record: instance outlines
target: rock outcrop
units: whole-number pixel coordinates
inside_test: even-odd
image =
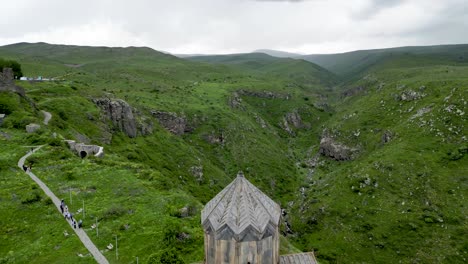
[[[297,111],[295,111],[286,114],[285,119],[288,123],[289,124],[296,128],[303,128],[304,126],[303,122],[302,121],[301,117]]]
[[[283,117],[281,124],[281,125],[285,131],[289,133],[291,135],[295,135],[294,129],[293,128],[297,129],[302,128],[304,127],[304,123],[303,123],[301,118],[298,112],[296,111],[288,113]]]
[[[183,116],[179,116],[175,113],[171,112],[167,112],[159,111],[153,110],[155,111],[151,111],[151,113],[159,122],[165,129],[172,133],[176,135],[181,135],[185,133],[193,131],[192,127],[188,125],[187,119]]]
[[[420,99],[426,96],[426,94],[419,92],[411,90],[408,90],[401,93],[401,94],[397,96],[397,100],[402,101],[412,101]]]
[[[28,125],[27,124],[26,129],[27,133],[33,133],[40,129],[41,127],[41,126],[37,124],[32,123]]]
[[[338,161],[352,160],[353,149],[343,144],[336,142],[332,137],[328,136],[323,136],[320,142],[320,146],[319,153],[323,155],[334,159]]]
[[[383,144],[390,142],[394,136],[394,133],[388,130],[384,132],[381,138],[382,145]]]
[[[224,144],[225,140],[225,134],[221,131],[218,133],[217,133],[214,131],[210,132],[212,133],[203,136],[204,139],[211,144]]]
[[[93,102],[101,108],[104,112],[107,118],[112,121],[113,124],[118,130],[123,132],[130,137],[133,138],[137,136],[137,124],[132,108],[128,103],[123,100],[119,99],[112,100],[108,98],[102,98],[98,99],[94,99]]]
[[[241,89],[237,91],[240,95],[256,97],[260,98],[277,99],[284,99],[288,100],[292,97],[291,96],[290,94],[284,94],[276,93],[269,91],[250,91],[242,89]]]
[[[230,98],[229,96],[229,100],[228,103],[231,108],[236,109],[243,109],[242,104],[242,99],[237,92],[234,92]]]
[[[10,68],[3,68],[2,72],[0,72],[0,91],[8,91],[15,92],[21,95],[21,96],[25,96],[25,90],[22,88],[14,84],[14,74],[12,69]]]

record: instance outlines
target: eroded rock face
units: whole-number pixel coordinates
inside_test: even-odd
[[[337,142],[332,138],[328,136],[326,136],[321,139],[319,152],[323,155],[334,159],[340,161],[349,160],[353,159],[352,158],[353,149],[343,144]]]
[[[294,136],[295,134],[293,128],[299,129],[304,127],[304,123],[303,123],[301,118],[298,112],[296,111],[288,113],[283,117],[283,119],[281,125],[285,131]]]
[[[165,129],[172,133],[176,135],[181,135],[185,133],[190,132],[194,129],[188,125],[187,119],[183,116],[178,116],[176,113],[159,111],[151,111],[151,113],[159,122]]]
[[[137,136],[137,124],[134,116],[132,107],[126,102],[120,99],[112,100],[108,98],[103,98],[99,99],[93,99],[94,103],[100,107],[104,112],[107,118],[111,120],[113,124],[118,130],[123,132],[130,137],[133,138]]]

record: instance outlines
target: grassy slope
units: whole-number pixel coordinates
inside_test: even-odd
[[[275,57],[262,53],[249,53],[245,54],[220,55],[208,56],[196,56],[187,58],[188,60],[213,64],[218,64],[227,65],[250,72],[264,73],[267,78],[274,78],[289,79],[296,82],[298,84],[305,85],[309,89],[315,86],[330,87],[336,84],[336,77],[332,73],[317,65],[300,59],[282,58]]]
[[[229,96],[240,87],[251,90],[269,90],[281,93],[302,93],[284,85],[287,80],[275,79],[267,83],[263,77],[247,76],[237,70],[202,65],[170,57],[169,61],[165,61],[166,55],[147,60],[133,56],[123,59],[120,53],[111,58],[95,59],[100,56],[83,56],[94,58],[80,67],[73,68],[63,65],[82,63],[87,59],[78,60],[73,52],[69,58],[59,55],[48,61],[40,51],[42,65],[34,65],[34,59],[23,54],[18,56],[28,63],[23,64],[26,75],[36,75],[50,76],[46,70],[56,66],[52,72],[62,72],[67,74],[66,81],[45,83],[21,83],[27,91],[27,95],[35,104],[35,109],[8,116],[4,126],[22,128],[32,120],[22,120],[22,116],[33,114],[37,123],[39,116],[38,108],[50,111],[54,116],[49,126],[41,135],[37,142],[47,142],[53,140],[45,136],[55,131],[62,138],[74,138],[77,132],[87,136],[94,143],[102,144],[101,139],[111,132],[106,124],[99,121],[99,112],[89,99],[107,93],[111,96],[125,99],[140,111],[142,115],[149,116],[149,109],[154,109],[178,112],[197,122],[196,132],[182,137],[172,136],[154,121],[156,127],[153,135],[130,139],[119,133],[112,136],[112,145],[105,145],[107,154],[103,161],[97,160],[84,163],[67,153],[66,148],[60,146],[47,148],[31,159],[36,163],[37,174],[49,184],[55,192],[64,194],[68,188],[72,188],[75,199],[86,201],[90,216],[100,219],[103,230],[96,244],[101,248],[112,240],[114,233],[122,238],[121,261],[127,262],[138,256],[143,259],[160,249],[170,245],[177,247],[187,262],[203,259],[201,228],[199,224],[199,212],[202,203],[206,202],[231,181],[238,170],[243,169],[251,180],[279,202],[284,203],[292,198],[291,191],[295,189],[298,181],[293,161],[287,157],[288,147],[276,130],[280,130],[276,123],[273,130],[263,130],[249,111],[233,110],[227,104]],[[228,140],[223,146],[208,144],[204,139],[205,135],[222,130]],[[184,243],[167,236],[167,230],[183,231],[191,236]],[[178,217],[180,208],[188,205],[197,208],[195,216],[183,219]],[[190,167],[203,165],[204,179],[199,183],[190,173]],[[295,100],[289,100],[291,108],[303,102],[302,96],[297,96]],[[285,239],[284,252],[294,250]],[[265,153],[272,153],[261,159],[257,159]],[[286,106],[280,114],[291,110]],[[14,57],[9,49],[5,54]],[[129,230],[124,229],[125,224],[130,226]],[[281,117],[277,116],[275,122],[279,122]],[[156,207],[149,205],[154,200]],[[12,100],[5,95],[6,102]],[[25,102],[19,108],[27,106]]]
[[[407,64],[402,58],[379,65],[366,73],[366,77],[352,85],[365,87],[366,91],[353,97],[345,98],[337,108],[337,114],[324,125],[342,142],[359,149],[360,154],[356,160],[342,163],[326,161],[316,169],[311,181],[307,186],[307,196],[298,207],[307,208],[296,225],[299,230],[309,230],[310,234],[298,237],[298,241],[318,250],[319,258],[333,262],[353,262],[390,263],[396,258],[405,263],[463,263],[467,257],[466,222],[467,211],[465,199],[468,179],[466,114],[467,80],[468,67],[454,66],[427,66],[419,60],[418,67],[400,67]],[[406,91],[416,91],[425,97],[412,101],[401,101],[396,98]],[[380,140],[385,131],[391,131],[395,137],[391,142],[384,144]],[[417,115],[423,108],[432,110],[428,113]]]
[[[460,44],[462,45],[449,45],[418,47],[404,47],[384,49],[366,50],[356,51],[338,54],[329,54],[307,55],[299,57],[319,65],[340,76],[342,79],[355,81],[360,77],[360,74],[366,72],[374,66],[381,63],[382,61],[396,57],[405,56],[416,56],[426,59],[426,63],[434,63],[440,65],[451,65],[459,63],[466,63],[468,58],[468,45]]]
[[[89,99],[105,94],[124,99],[146,116],[151,108],[183,114],[196,123],[195,131],[180,137],[172,136],[155,122],[154,135],[130,139],[119,133],[112,135],[112,144],[106,146],[107,156],[102,160],[79,160],[62,147],[47,147],[35,157],[37,173],[59,193],[72,186],[76,200],[85,199],[90,215],[99,218],[104,232],[99,239],[93,238],[101,248],[110,242],[116,233],[122,240],[121,261],[127,263],[139,255],[142,260],[165,245],[177,247],[187,262],[203,259],[199,211],[202,205],[226,185],[240,168],[251,181],[289,210],[293,229],[297,234],[288,238],[303,250],[316,249],[321,262],[392,262],[395,257],[405,262],[459,262],[466,253],[466,221],[461,192],[466,189],[466,162],[461,135],[466,135],[465,116],[451,116],[447,122],[444,104],[454,104],[465,113],[466,68],[457,66],[434,66],[434,60],[428,56],[416,63],[419,67],[400,68],[414,65],[415,60],[400,57],[379,63],[366,78],[349,84],[368,88],[363,94],[344,99],[333,115],[315,107],[314,103],[321,102],[327,90],[321,78],[327,79],[311,64],[296,60],[266,61],[256,58],[262,66],[241,62],[241,66],[190,62],[146,50],[114,49],[111,56],[106,48],[98,52],[92,48],[70,47],[79,51],[67,53],[68,47],[58,47],[57,55],[45,56],[50,46],[40,44],[36,53],[34,46],[21,47],[23,53],[19,55],[9,47],[0,48],[0,56],[20,59],[26,75],[50,76],[67,73],[67,81],[56,83],[24,83],[29,98],[35,102],[36,108],[28,108],[29,103],[6,96],[1,97],[15,110],[4,123],[14,133],[29,122],[40,119],[38,109],[46,109],[54,114],[50,127],[37,136],[28,136],[30,142],[55,142],[47,136],[54,132],[66,138],[73,138],[78,131],[97,143],[110,134],[107,124],[99,121],[99,111]],[[329,128],[341,141],[360,148],[360,154],[355,161],[341,163],[322,158],[319,166],[312,171],[304,163],[318,151],[319,137],[324,127]],[[292,96],[288,99],[272,99],[242,96],[242,109],[230,109],[228,99],[240,88],[255,91],[269,91]],[[296,110],[311,128],[296,130],[296,137],[291,137],[280,126],[283,115]],[[428,116],[444,135],[450,135],[447,124],[462,131],[445,143],[436,133],[420,126]],[[418,90],[424,84],[427,96],[417,101],[399,102],[394,97],[407,89]],[[223,145],[209,144],[203,139],[208,135],[223,132],[227,141]],[[180,218],[177,210],[188,205],[199,209],[192,218]],[[204,179],[198,183],[190,173],[190,167],[203,165]],[[433,111],[419,119],[409,119],[418,109],[433,104]],[[380,144],[381,134],[387,129],[397,134],[389,144]],[[189,233],[191,239],[184,241],[173,240],[172,231]],[[7,144],[21,145],[22,132],[13,143],[0,137]],[[257,121],[258,116],[266,121],[267,128],[262,128]],[[66,250],[73,253],[80,250],[78,244]],[[458,86],[449,102],[442,101]],[[71,69],[63,64],[85,64]],[[27,239],[28,234],[15,236],[19,240]],[[308,79],[299,79],[302,70]],[[304,196],[299,191],[299,186],[304,187]],[[445,226],[440,228],[440,214]],[[430,255],[426,254],[430,250],[438,252]],[[111,251],[107,256],[114,262]],[[453,240],[462,242],[452,246]],[[3,200],[10,207],[12,202]]]

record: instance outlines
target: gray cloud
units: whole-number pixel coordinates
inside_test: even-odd
[[[3,14],[0,18],[0,45],[23,41],[32,42],[42,41],[54,43],[85,45],[130,46],[149,46],[155,49],[178,53],[223,53],[246,52],[262,48],[280,49],[293,52],[310,53],[320,53],[341,52],[359,49],[378,48],[394,46],[468,42],[468,37],[465,33],[468,21],[467,13],[468,3],[464,0],[389,0],[358,0],[352,1],[330,0],[198,0],[135,0],[131,2],[123,0],[82,0],[73,2],[58,0],[19,0],[2,3]]]

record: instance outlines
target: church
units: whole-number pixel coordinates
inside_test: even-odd
[[[201,222],[204,228],[205,264],[317,264],[313,252],[285,255],[279,256],[280,240],[279,227],[281,215],[281,207],[245,178],[240,171],[235,180],[226,187],[206,204],[201,214]]]

